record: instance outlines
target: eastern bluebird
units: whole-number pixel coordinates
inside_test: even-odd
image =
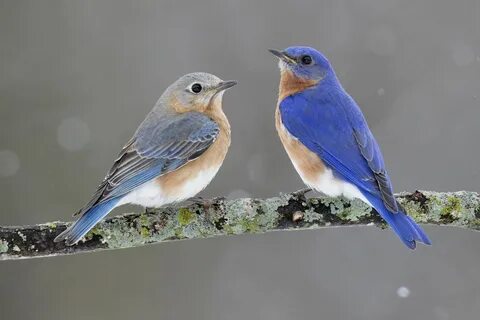
[[[206,187],[214,177],[222,164],[230,144],[230,125],[222,109],[222,98],[225,90],[235,85],[236,81],[223,81],[214,75],[206,73],[192,73],[183,76],[167,88],[128,143],[124,146],[109,172],[89,202],[77,213],[80,217],[76,222],[56,238],[54,242],[65,241],[67,245],[75,244],[104,217],[114,208],[124,204],[137,204],[146,207],[157,207],[191,198]]]
[[[380,149],[358,105],[342,87],[331,65],[325,56],[313,48],[305,47],[289,47],[283,51],[269,50],[280,59],[279,64],[281,73],[278,102],[276,112],[276,127],[282,143],[295,168],[304,182],[312,188],[329,196],[337,196],[342,195],[348,198],[358,198],[375,208],[382,217],[409,248],[414,249],[417,241],[427,244],[431,243],[424,231],[408,216],[393,195],[393,190]]]

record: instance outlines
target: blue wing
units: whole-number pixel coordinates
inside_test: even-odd
[[[141,125],[133,137],[122,150],[105,178],[97,189],[90,202],[85,205],[76,215],[82,215],[94,206],[122,196],[143,184],[159,176],[175,170],[204,153],[215,140],[219,132],[219,126],[208,117],[195,111],[178,115],[160,117],[152,112]]]
[[[279,104],[283,123],[289,132],[298,139],[308,148],[315,153],[333,170],[335,174],[357,186],[362,192],[381,199],[388,210],[394,213],[399,211],[398,205],[393,195],[392,185],[388,176],[380,149],[368,127],[365,119],[359,108],[350,96],[341,88],[319,92],[315,90],[307,90],[302,93],[287,97]]]

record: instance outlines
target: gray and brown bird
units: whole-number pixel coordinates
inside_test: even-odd
[[[192,73],[183,76],[167,88],[130,140],[123,148],[115,162],[89,202],[77,213],[79,219],[55,239],[56,242],[65,241],[67,245],[76,244],[91,229],[114,208],[126,204],[136,204],[146,207],[160,207],[167,204],[179,202],[193,197],[208,185],[221,167],[230,145],[231,135],[229,122],[222,109],[223,91],[235,85],[236,81],[224,81],[214,75],[206,73]]]

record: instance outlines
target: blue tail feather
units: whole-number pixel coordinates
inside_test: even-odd
[[[89,231],[114,208],[121,198],[122,197],[117,197],[96,205],[91,208],[86,212],[71,226],[54,239],[55,242],[59,242],[65,240],[67,245],[72,245],[76,243]]]
[[[397,213],[393,213],[388,210],[380,199],[375,198],[371,197],[367,197],[368,199],[382,217],[402,241],[405,245],[411,249],[416,249],[416,241],[423,243],[427,245],[431,245],[431,241],[426,234],[418,224],[409,216],[405,213],[401,211]]]

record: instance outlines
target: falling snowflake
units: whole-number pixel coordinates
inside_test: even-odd
[[[403,286],[402,286],[397,289],[397,295],[401,298],[406,298],[410,295],[410,291],[407,287]]]

